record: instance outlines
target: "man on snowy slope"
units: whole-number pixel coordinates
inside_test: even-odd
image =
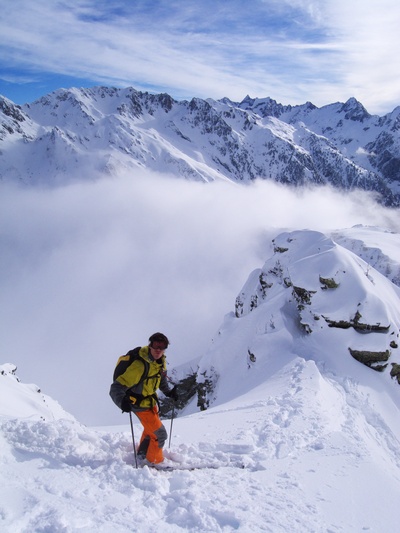
[[[167,432],[159,417],[157,390],[159,389],[167,396],[176,401],[178,397],[176,386],[170,389],[167,376],[165,351],[169,344],[168,338],[163,333],[155,333],[149,339],[149,346],[135,348],[119,359],[114,374],[114,380],[110,389],[110,395],[115,404],[125,412],[133,412],[139,419],[144,428],[137,453],[139,458],[146,458],[149,463],[154,464],[161,463],[164,459],[162,450],[167,437]]]

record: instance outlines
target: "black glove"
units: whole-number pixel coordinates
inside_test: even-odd
[[[179,395],[177,390],[177,386],[176,385],[165,395],[175,401],[176,401],[179,399]]]
[[[121,404],[122,413],[123,412],[130,412],[131,410],[132,404],[128,396],[126,396],[122,399]]]

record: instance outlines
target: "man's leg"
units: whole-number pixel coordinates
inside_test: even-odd
[[[156,406],[153,409],[144,411],[135,412],[136,415],[142,423],[144,430],[141,439],[138,452],[139,455],[146,455],[146,459],[150,462],[155,464],[162,462],[164,458],[162,449],[167,438],[167,432],[158,415],[158,410]]]
[[[143,431],[137,453],[139,457],[144,459],[146,456],[150,442],[150,437],[145,433],[147,432]]]

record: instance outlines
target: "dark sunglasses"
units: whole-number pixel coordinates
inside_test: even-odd
[[[162,343],[161,345],[157,343],[156,344],[152,344],[150,345],[152,349],[159,351],[163,351],[167,348],[164,343],[163,345]]]

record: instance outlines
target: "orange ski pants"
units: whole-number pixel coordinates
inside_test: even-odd
[[[138,451],[138,455],[145,456],[148,461],[155,464],[162,462],[164,458],[162,449],[167,438],[167,432],[159,417],[157,405],[150,410],[134,412],[139,419],[144,429],[140,441]]]

